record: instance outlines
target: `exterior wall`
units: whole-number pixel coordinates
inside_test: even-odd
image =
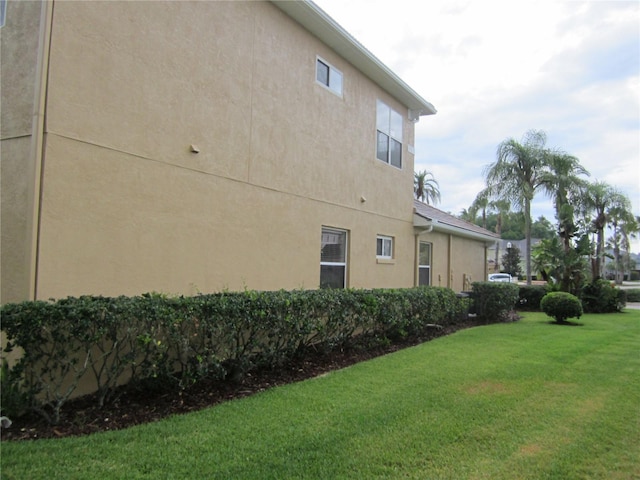
[[[55,2],[49,66],[37,296],[43,298],[85,294],[138,294],[150,290],[184,294],[230,289],[316,288],[319,284],[321,227],[326,226],[349,230],[349,287],[401,287],[414,285],[415,255],[412,215],[413,158],[407,147],[413,144],[413,125],[406,119],[407,110],[278,9],[267,2]],[[376,102],[379,98],[404,115],[403,168],[399,170],[376,159]],[[315,63],[317,54],[343,73],[344,95],[340,98],[315,82]],[[376,234],[390,235],[396,239],[394,262],[376,263]],[[192,153],[189,146],[196,145],[201,153]]]
[[[0,304],[29,298],[32,286],[30,282],[34,220],[34,213],[37,142],[32,130],[37,109],[39,87],[38,64],[43,10],[40,2],[7,2],[7,23],[0,31],[0,95],[0,174],[1,210],[0,214],[1,246],[0,264],[1,272]]]
[[[425,233],[418,236],[418,241],[430,242],[432,246],[431,284],[435,286],[448,287],[456,291],[468,291],[472,282],[486,280],[486,250],[484,242],[467,238],[452,235],[448,233],[434,231],[429,233]]]

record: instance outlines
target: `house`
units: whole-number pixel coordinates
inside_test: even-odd
[[[437,111],[311,1],[204,2],[8,2],[4,26],[0,30],[2,49],[1,68],[2,268],[1,303],[87,294],[133,295],[151,291],[188,295],[221,290],[338,287],[409,287],[423,282],[462,290],[465,279],[484,277],[486,254],[471,258],[472,252],[482,252],[491,235],[477,231],[430,207],[413,204],[414,122]]]
[[[503,256],[507,253],[510,248],[515,247],[518,249],[521,259],[520,263],[521,273],[526,271],[525,259],[526,245],[526,239],[517,240],[501,239],[490,247],[488,253],[488,268],[490,273],[504,271],[502,264]],[[537,246],[542,240],[538,238],[532,238],[531,241],[532,253],[533,251],[533,247]],[[532,272],[534,281],[537,277],[536,272]]]
[[[474,224],[458,218],[417,200],[414,200],[414,228],[417,234],[419,256],[418,261],[418,285],[433,285],[449,287],[457,291],[471,291],[471,283],[475,281],[486,281],[487,275],[488,250],[500,239],[498,235]]]

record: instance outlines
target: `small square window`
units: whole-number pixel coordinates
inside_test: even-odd
[[[384,259],[391,259],[393,255],[393,238],[386,236],[380,236],[380,234],[377,238],[377,243],[376,254],[377,258]]]
[[[343,81],[343,77],[341,72],[326,62],[317,57],[316,64],[316,81],[336,94],[342,97]]]

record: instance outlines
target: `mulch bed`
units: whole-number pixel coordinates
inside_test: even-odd
[[[213,381],[201,381],[192,387],[182,391],[156,392],[122,389],[115,401],[99,408],[91,395],[72,400],[64,405],[59,424],[52,427],[37,414],[31,413],[12,420],[12,426],[1,430],[1,441],[14,441],[87,435],[97,432],[122,429],[132,426],[157,421],[171,415],[192,412],[230,400],[245,397],[274,387],[307,379],[363,361],[434,339],[478,324],[470,322],[440,329],[433,328],[425,335],[419,338],[406,339],[387,346],[367,350],[357,345],[348,350],[336,351],[326,354],[312,352],[281,368],[250,372],[239,382]]]

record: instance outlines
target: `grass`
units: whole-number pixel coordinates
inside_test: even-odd
[[[336,372],[187,415],[176,416],[154,424],[80,438],[2,444],[2,479],[290,479],[361,479],[380,478],[437,479],[640,479],[640,310],[618,314],[582,316],[583,327],[552,326],[545,314],[527,313],[521,322],[474,328]]]

